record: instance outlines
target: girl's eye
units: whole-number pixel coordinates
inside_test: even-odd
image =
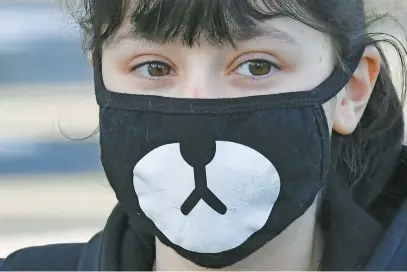
[[[139,74],[143,77],[153,77],[155,78],[167,76],[172,74],[173,73],[173,69],[167,64],[160,62],[146,62],[148,63],[143,63],[138,65],[132,69],[135,73]]]
[[[268,61],[264,60],[250,60],[240,65],[235,71],[235,73],[245,76],[252,77],[259,77],[266,76],[278,68],[276,65]]]

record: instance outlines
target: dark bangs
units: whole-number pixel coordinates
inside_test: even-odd
[[[153,41],[163,43],[177,41],[181,41],[184,45],[192,47],[202,37],[211,44],[221,46],[226,43],[233,45],[236,40],[243,40],[261,34],[256,26],[260,22],[278,16],[283,16],[290,10],[297,8],[296,1],[269,1],[265,0],[259,1],[219,0],[192,0],[188,1],[182,0],[138,0],[132,15],[132,25],[136,34]]]
[[[80,6],[82,13],[78,17],[81,25],[85,32],[85,37],[92,37],[86,41],[87,50],[96,50],[111,37],[115,34],[126,16],[131,16],[131,23],[135,35],[159,43],[167,43],[175,41],[180,41],[187,46],[193,47],[201,37],[213,45],[221,46],[225,44],[232,45],[238,40],[247,39],[260,34],[260,30],[256,27],[259,22],[276,17],[290,17],[332,36],[337,40],[342,41],[346,44],[352,44],[351,37],[364,37],[365,19],[362,0],[335,0],[331,1],[311,0],[113,0],[81,0]]]

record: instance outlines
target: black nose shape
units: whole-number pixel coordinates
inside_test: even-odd
[[[191,139],[180,143],[180,151],[183,158],[194,170],[195,188],[182,205],[181,207],[181,211],[184,215],[188,215],[195,207],[201,199],[209,206],[218,213],[224,215],[227,211],[227,206],[208,188],[207,184],[206,167],[214,158],[216,151],[216,145],[215,141],[211,141],[198,136],[197,138]]]
[[[198,136],[198,139],[194,138],[180,143],[180,151],[183,158],[190,166],[194,168],[199,167],[204,167],[210,163],[213,159],[215,155],[216,151],[216,145],[215,141],[204,139]]]

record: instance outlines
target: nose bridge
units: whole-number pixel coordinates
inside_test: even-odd
[[[216,93],[217,85],[220,85],[220,81],[218,77],[221,68],[217,62],[215,57],[210,55],[204,50],[195,50],[193,49],[184,55],[185,59],[185,63],[183,81],[182,96],[188,98],[216,98]]]

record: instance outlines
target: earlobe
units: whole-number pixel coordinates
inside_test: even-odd
[[[381,61],[380,55],[377,49],[372,46],[368,46],[365,51],[361,60],[351,79],[338,97],[339,100],[337,104],[334,121],[333,129],[338,133],[346,135],[353,133],[361,119],[370,98],[380,71]]]

